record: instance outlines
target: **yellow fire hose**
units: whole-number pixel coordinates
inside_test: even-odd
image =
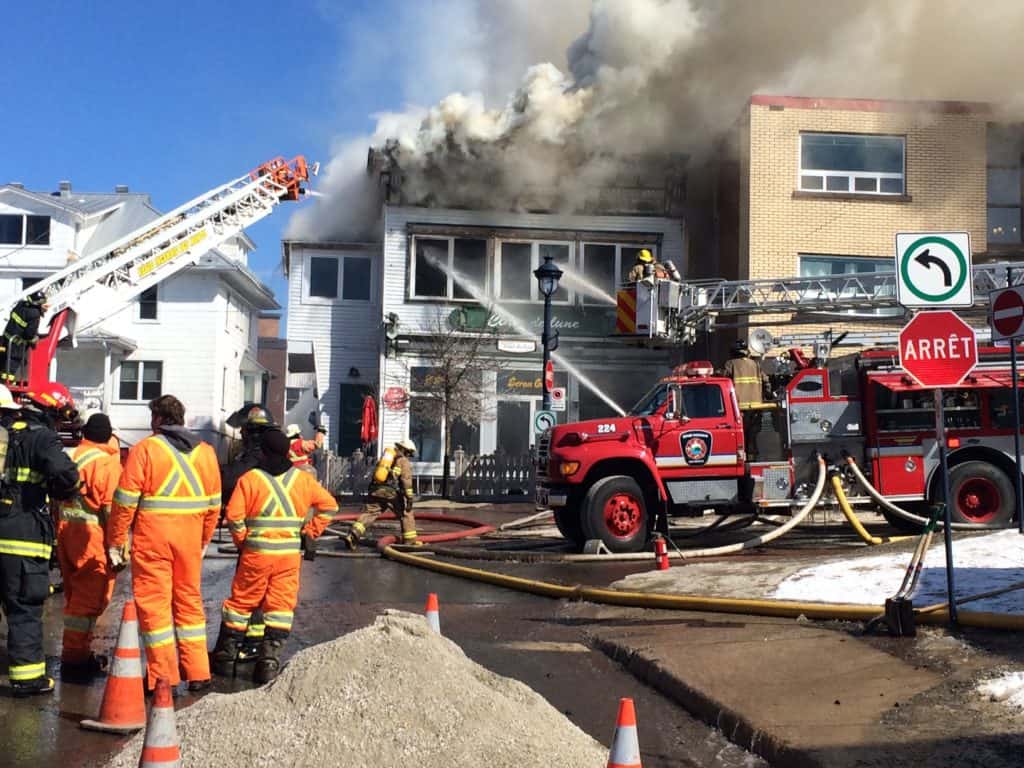
[[[432,558],[400,551],[390,545],[380,549],[384,556],[395,561],[444,574],[547,597],[629,607],[753,615],[795,619],[802,615],[809,619],[824,620],[867,621],[884,612],[883,606],[805,602],[637,592],[580,586],[567,586],[507,575],[440,561]],[[983,612],[962,612],[957,613],[960,626],[1017,631],[1024,630],[1024,616]],[[925,611],[915,611],[915,619],[919,624],[944,625],[949,623],[948,609],[934,606]]]
[[[914,536],[877,537],[870,534],[859,520],[853,510],[842,486],[842,481],[838,474],[833,474],[831,480],[834,495],[845,517],[861,539],[869,545],[877,545],[898,542],[918,538]]]

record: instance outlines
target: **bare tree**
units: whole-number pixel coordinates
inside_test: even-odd
[[[442,496],[449,499],[451,491],[451,479],[452,433],[457,421],[467,425],[478,425],[482,418],[487,418],[493,404],[483,394],[484,372],[496,370],[503,366],[495,358],[497,330],[486,325],[482,330],[464,331],[444,310],[440,310],[427,326],[425,335],[415,354],[417,362],[415,366],[407,362],[401,364],[411,372],[412,367],[426,368],[426,375],[415,376],[411,387],[416,393],[410,404],[410,412],[426,423],[441,427],[443,438]]]

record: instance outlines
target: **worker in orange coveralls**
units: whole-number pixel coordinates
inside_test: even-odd
[[[147,686],[153,690],[158,679],[165,678],[172,687],[180,684],[183,673],[190,691],[202,691],[210,686],[209,658],[206,646],[205,618],[200,585],[203,554],[215,531],[221,507],[221,480],[215,450],[184,427],[185,408],[173,395],[164,395],[149,402],[153,434],[135,445],[130,451],[114,498],[108,526],[108,556],[114,569],[126,561],[128,529],[133,533],[131,552],[132,584],[147,661]]]
[[[71,455],[79,470],[81,495],[61,504],[57,535],[57,554],[64,581],[64,627],[60,677],[66,681],[87,683],[107,667],[107,657],[91,653],[92,633],[98,618],[109,605],[115,583],[115,573],[108,563],[105,539],[105,525],[121,473],[121,466],[118,448],[111,444],[112,430],[109,418],[105,414],[97,413],[89,417],[83,428],[83,440]]]
[[[230,676],[251,615],[256,608],[262,608],[266,630],[259,649],[253,676],[254,683],[262,684],[275,678],[280,666],[280,654],[292,626],[294,609],[297,603],[300,577],[300,551],[305,548],[308,560],[316,556],[313,542],[325,529],[338,509],[337,501],[316,481],[314,476],[294,466],[289,458],[289,440],[280,430],[267,430],[261,437],[261,459],[259,465],[242,476],[227,506],[228,527],[241,555],[229,598],[223,603],[222,620],[217,643],[211,655],[213,672]],[[315,515],[303,526],[306,513],[312,506]]]

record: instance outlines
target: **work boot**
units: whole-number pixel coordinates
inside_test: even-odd
[[[91,654],[87,658],[81,661],[66,661],[62,660],[60,674],[62,680],[66,682],[88,684],[97,676],[105,672],[108,666],[108,658],[104,655]]]
[[[259,655],[253,674],[253,682],[259,686],[272,681],[277,677],[280,667],[279,658],[285,643],[285,638],[269,637],[264,639],[260,646]]]
[[[209,690],[212,686],[212,679],[208,679],[202,680],[193,680],[188,682],[187,686],[187,690],[194,693]]]
[[[232,678],[235,674],[235,665],[244,636],[243,632],[229,628],[223,623],[220,628],[216,645],[210,655],[210,663],[211,671],[215,674]]]
[[[11,685],[14,697],[19,698],[40,694],[52,693],[55,686],[54,678],[44,675],[30,680],[11,682]]]

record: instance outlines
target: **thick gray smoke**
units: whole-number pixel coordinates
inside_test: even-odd
[[[341,215],[372,196],[365,173],[366,148],[392,142],[388,152],[402,170],[402,194],[407,201],[513,209],[537,190],[548,190],[556,206],[571,209],[585,199],[588,189],[617,173],[636,155],[678,154],[699,155],[735,121],[752,93],[858,97],[992,101],[1013,116],[1022,105],[1017,81],[1024,55],[1016,37],[1024,25],[1024,2],[1004,0],[973,3],[962,0],[862,0],[845,3],[816,0],[596,0],[592,3],[454,1],[445,7],[464,13],[441,14],[446,25],[434,26],[428,54],[409,76],[421,84],[424,73],[457,89],[434,106],[381,116],[373,136],[361,137],[359,150],[340,150],[327,169],[326,197],[292,221],[291,234],[301,237],[337,237],[366,215]],[[516,70],[519,82],[503,101],[498,96],[510,83]],[[422,45],[423,29],[405,29]]]

